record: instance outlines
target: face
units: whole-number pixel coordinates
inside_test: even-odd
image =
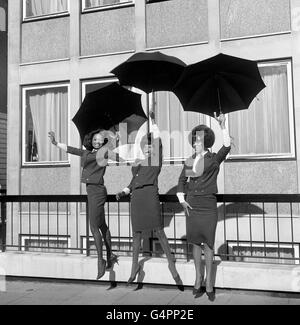
[[[94,149],[99,149],[103,144],[105,139],[103,135],[100,133],[98,133],[94,135],[92,141],[92,145]]]
[[[204,152],[205,150],[203,143],[203,139],[202,138],[197,136],[193,144],[193,148],[194,148],[196,154],[200,154]]]
[[[153,151],[153,145],[145,145],[143,148],[143,154],[147,157],[151,155]]]

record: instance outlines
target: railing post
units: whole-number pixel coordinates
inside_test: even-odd
[[[88,204],[88,200],[85,201],[86,207],[86,256],[90,256],[90,249],[89,232],[89,217]]]
[[[2,202],[1,203],[1,233],[2,241],[1,248],[2,252],[5,252],[6,250],[6,202],[4,201]]]

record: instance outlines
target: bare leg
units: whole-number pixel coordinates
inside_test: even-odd
[[[141,232],[134,232],[133,235],[133,249],[132,262],[131,275],[129,280],[127,281],[129,282],[133,282],[139,270],[139,266],[138,261],[141,244]]]
[[[111,241],[111,236],[110,231],[105,222],[104,224],[102,224],[100,228],[103,238],[106,249],[106,255],[107,259],[108,267],[111,266],[111,262],[112,258],[113,257],[116,255],[112,254]]]
[[[97,279],[99,279],[103,276],[105,272],[106,262],[103,258],[103,251],[102,247],[103,243],[102,238],[99,227],[93,223],[91,221],[90,227],[95,243],[97,251],[98,259],[98,272]]]
[[[199,289],[201,286],[203,280],[203,276],[201,273],[201,261],[202,251],[201,246],[193,244],[193,255],[195,268],[196,274],[195,284],[194,287],[195,289]]]
[[[172,275],[174,279],[179,276],[177,271],[176,268],[173,255],[172,255],[171,251],[167,238],[163,229],[159,230],[157,230],[156,233],[164,252],[165,253],[169,264],[169,268]]]
[[[206,244],[204,244],[204,250],[206,266],[206,290],[207,292],[211,292],[213,291],[212,272],[213,261],[214,253],[213,249],[209,248],[210,247]]]

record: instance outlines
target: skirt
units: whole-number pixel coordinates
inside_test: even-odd
[[[189,211],[189,216],[187,216],[187,238],[188,242],[198,245],[205,243],[212,249],[213,249],[215,241],[215,236],[217,223],[218,219],[217,206],[217,200],[215,195],[211,195],[199,196],[187,195],[187,201],[193,209]]]
[[[86,189],[87,189],[88,201],[88,211],[89,215],[90,225],[93,226],[100,228],[105,222],[105,211],[104,206],[107,199],[107,191],[105,186],[103,185],[87,184]]]
[[[163,229],[163,220],[161,212],[161,207],[160,205],[158,187],[156,186],[151,185],[140,188],[134,189],[132,193],[131,202],[131,216],[132,226],[133,232],[140,232],[159,229]]]

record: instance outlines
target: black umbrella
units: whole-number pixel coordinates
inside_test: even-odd
[[[180,79],[173,90],[183,106],[184,110],[204,113],[213,117],[215,112],[219,115],[221,113],[227,113],[238,110],[247,109],[253,100],[262,89],[266,87],[262,79],[258,69],[257,62],[236,57],[223,54],[219,54],[206,60],[190,65],[186,67]]]
[[[133,86],[142,90],[147,93],[154,91],[168,91],[172,89],[178,80],[186,66],[186,64],[174,56],[169,56],[159,52],[153,52],[149,53],[141,52],[133,55],[127,60],[112,70],[111,72],[117,76],[121,85]]]
[[[108,130],[114,127],[117,131],[119,123],[127,123],[127,131],[129,135],[133,131],[138,130],[140,127],[147,119],[142,107],[141,100],[141,95],[130,91],[122,87],[117,83],[112,83],[102,88],[87,94],[83,102],[78,111],[72,120],[75,124],[80,134],[82,142],[85,136],[85,135],[92,131],[99,129],[103,129]]]

